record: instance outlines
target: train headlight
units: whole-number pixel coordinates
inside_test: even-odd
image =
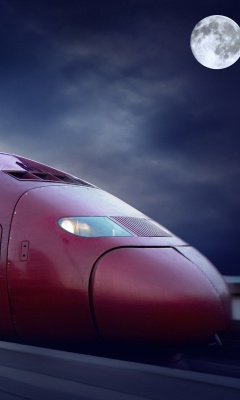
[[[66,218],[67,219],[63,219],[60,224],[61,227],[65,230],[71,233],[74,233],[75,229],[74,224],[71,220]]]
[[[63,229],[68,232],[81,237],[110,237],[114,236],[119,237],[128,236],[132,236],[132,234],[124,228],[119,225],[107,217],[65,217],[58,220],[58,225]]]

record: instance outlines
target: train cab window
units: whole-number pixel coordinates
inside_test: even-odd
[[[58,225],[64,230],[72,234],[82,237],[110,237],[117,236],[115,237],[133,236],[131,233],[107,217],[66,217],[58,220]]]

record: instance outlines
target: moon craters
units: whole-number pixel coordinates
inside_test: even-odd
[[[225,68],[235,63],[240,56],[240,29],[236,22],[227,17],[215,15],[201,20],[195,27],[191,36],[191,47],[194,57],[203,65],[209,68],[216,69],[220,69]]]

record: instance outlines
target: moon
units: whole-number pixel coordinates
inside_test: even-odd
[[[197,61],[205,67],[213,69],[221,69],[229,67],[237,61],[240,56],[240,29],[237,23],[228,17],[219,15],[212,15],[201,20],[192,31],[190,43],[192,52]]]

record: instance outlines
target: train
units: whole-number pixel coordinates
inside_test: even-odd
[[[224,279],[210,261],[194,248],[155,221],[116,197],[82,179],[35,161],[14,154],[0,153],[0,258],[0,339],[26,341],[72,341],[76,342],[95,341],[130,343],[172,344],[179,343],[208,343],[215,334],[228,330],[231,318],[230,295]]]

